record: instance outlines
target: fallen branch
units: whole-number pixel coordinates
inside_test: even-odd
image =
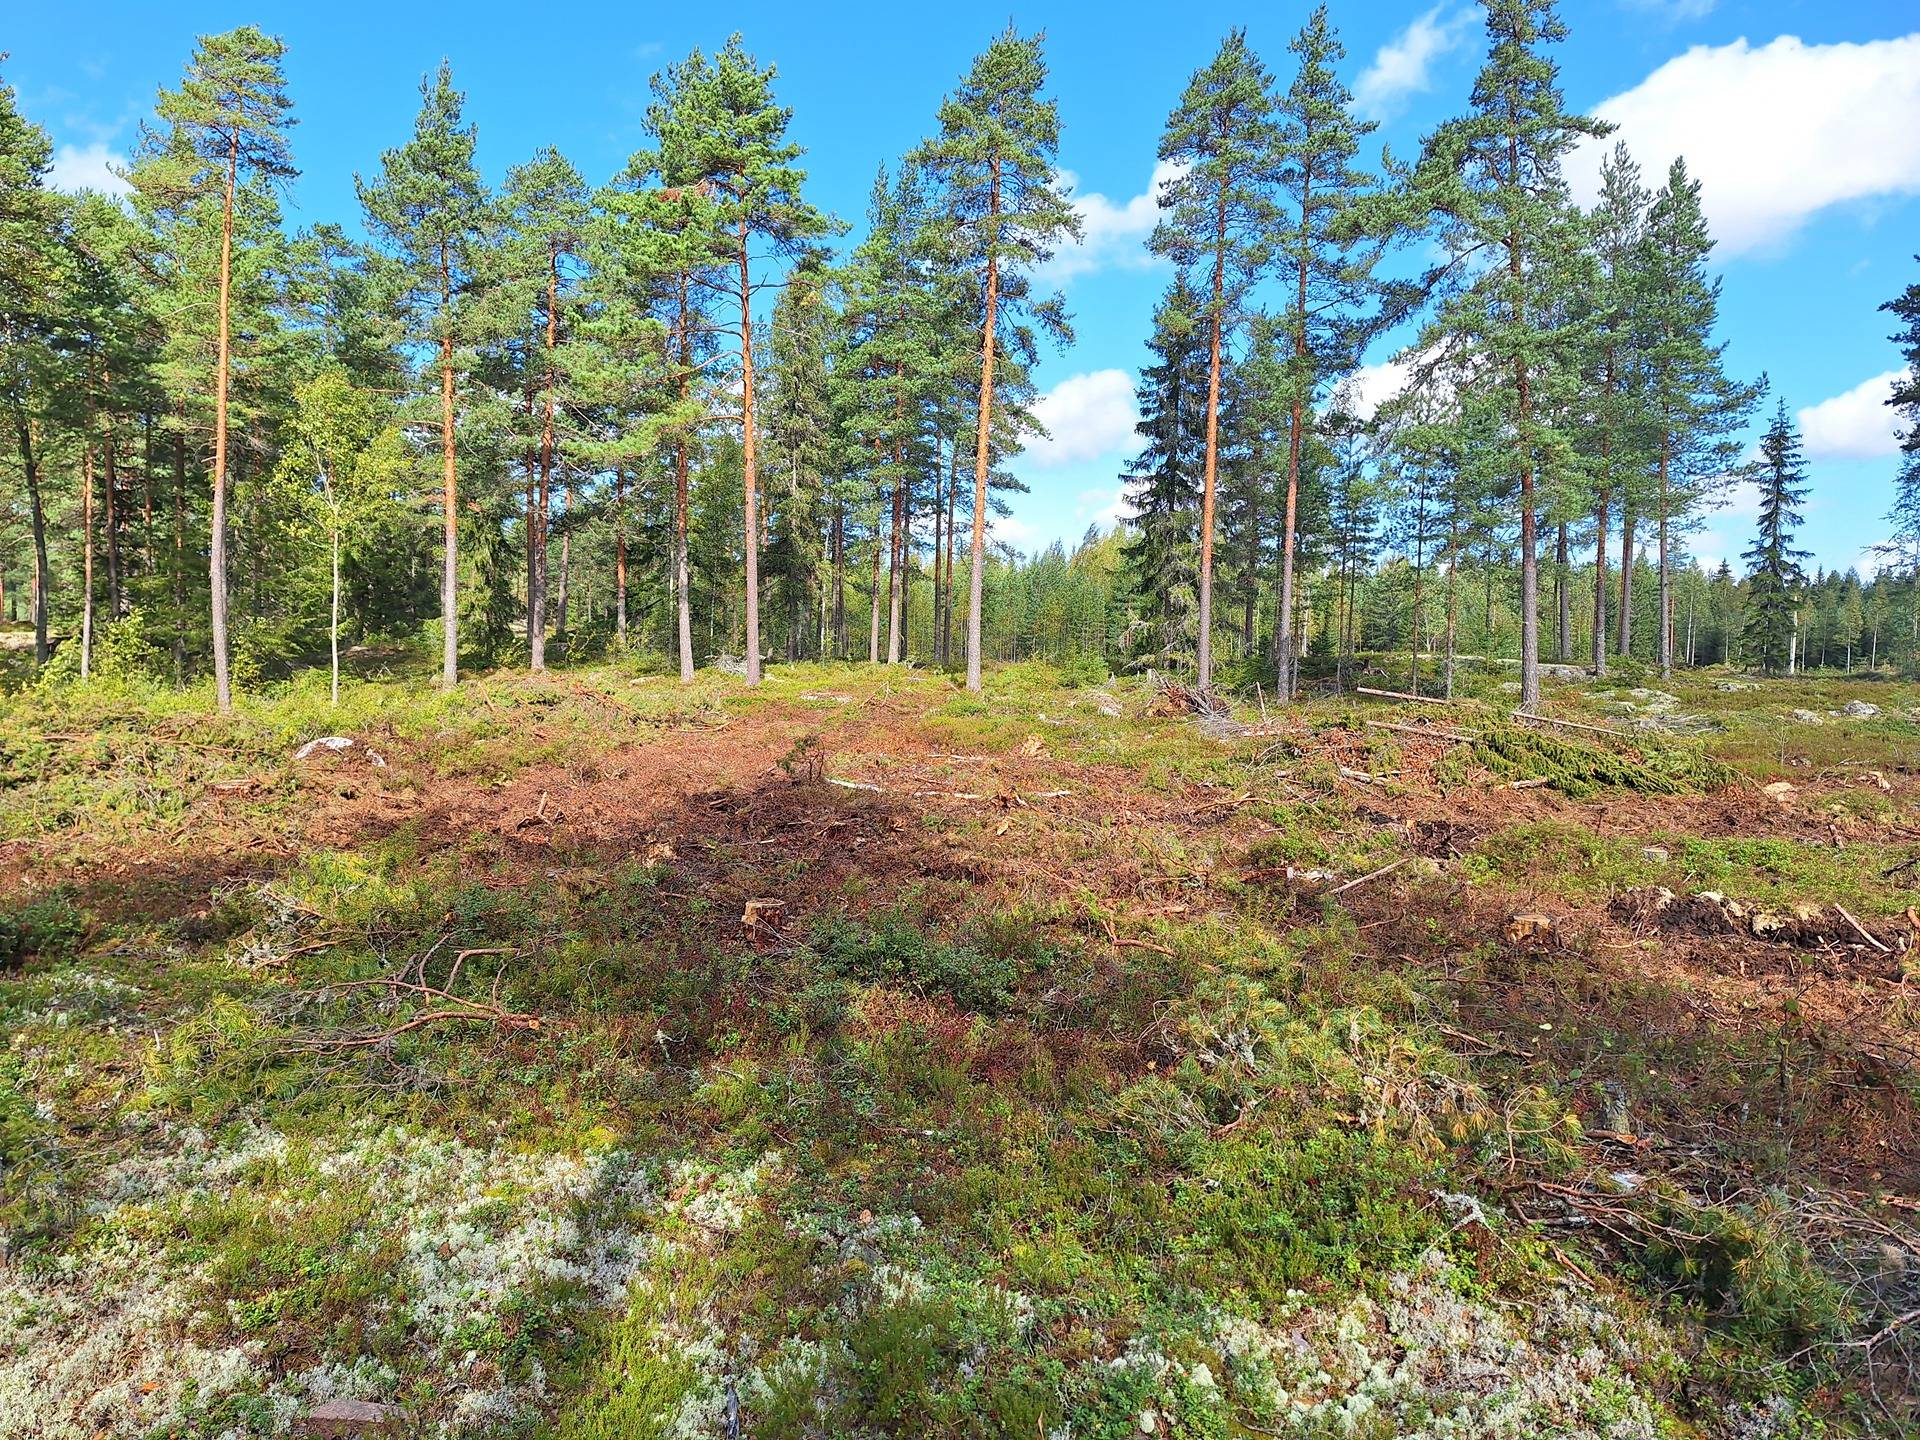
[[[868,782],[826,777],[825,783],[842,788],[877,793],[884,793],[882,786]]]
[[[1408,693],[1363,686],[1355,686],[1356,693],[1379,698],[1447,707],[1453,707],[1457,702],[1439,697],[1425,696]]]
[[[1605,735],[1616,738],[1631,740],[1638,738],[1630,733],[1616,729],[1556,718],[1515,709],[1513,719],[1557,726],[1584,732]]]
[[[1842,920],[1857,934],[1877,951],[1883,954],[1893,954],[1892,950],[1870,932],[1849,912],[1836,902],[1832,907]]]
[[[1438,739],[1456,743],[1470,742],[1478,739],[1479,735],[1435,728],[1429,726],[1377,721],[1364,721],[1366,728],[1390,731]]]
[[[1381,877],[1395,870],[1406,863],[1409,857],[1402,857],[1366,874],[1347,881],[1329,890],[1327,894],[1336,895]]]

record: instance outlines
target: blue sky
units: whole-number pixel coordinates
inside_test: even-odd
[[[820,203],[857,222],[874,170],[922,138],[943,95],[1003,18],[959,6],[739,4],[723,11],[583,0],[547,11],[478,2],[461,7],[181,3],[19,7],[7,22],[8,74],[28,114],[53,132],[61,184],[108,184],[160,85],[175,82],[196,34],[252,22],[287,39],[301,177],[292,192],[291,221],[355,220],[352,177],[408,133],[422,74],[447,57],[479,126],[482,164],[493,179],[544,143],[556,145],[597,183],[640,146],[649,75],[668,60],[739,29],[761,60],[775,62]],[[1920,275],[1920,23],[1909,0],[1565,0],[1571,41],[1558,50],[1570,102],[1613,119],[1653,177],[1675,152],[1688,155],[1719,237],[1729,368],[1745,378],[1764,372],[1805,426],[1815,489],[1803,538],[1824,566],[1848,566],[1881,537],[1895,465],[1891,416],[1880,402],[1899,361],[1878,306]],[[1064,125],[1062,154],[1088,225],[1087,243],[1055,263],[1079,332],[1071,350],[1048,357],[1039,374],[1053,440],[1021,457],[1017,467],[1032,489],[999,531],[1022,548],[1077,535],[1117,514],[1118,474],[1131,446],[1131,388],[1154,302],[1169,274],[1146,255],[1156,140],[1183,82],[1236,24],[1283,79],[1306,4],[1232,6],[1194,0],[1179,6],[1103,2],[1011,6],[1022,29],[1044,28]],[[1483,49],[1477,10],[1463,3],[1346,3],[1331,8],[1349,53],[1347,75],[1396,154],[1410,157],[1424,131],[1462,106]],[[1739,495],[1692,540],[1703,559],[1736,558],[1749,539],[1751,500]],[[1389,346],[1368,355],[1368,389],[1390,388]]]

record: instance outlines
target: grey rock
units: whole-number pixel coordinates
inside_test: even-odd
[[[1881,714],[1880,707],[1865,701],[1854,700],[1848,702],[1835,713],[1850,718],[1872,718]]]
[[[319,1405],[295,1423],[296,1432],[303,1435],[323,1437],[354,1437],[399,1434],[402,1418],[401,1411],[396,1407],[362,1400],[332,1399]]]

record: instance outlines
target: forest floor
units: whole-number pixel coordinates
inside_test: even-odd
[[[613,665],[474,678],[450,696],[401,682],[353,682],[335,711],[311,676],[217,718],[182,697],[115,683],[0,698],[0,1420],[0,1438],[251,1436],[314,1428],[327,1402],[362,1400],[400,1435],[614,1437],[1794,1436],[1913,1433],[1920,1329],[1920,687],[1876,680],[1553,681],[1540,722],[1513,720],[1505,675],[1474,676],[1454,706],[1326,695],[1282,715],[1250,697],[1208,719],[1140,680],[1074,687],[1043,665],[996,670],[979,700],[939,674],[861,666],[776,666],[758,692],[714,673],[691,686]]]

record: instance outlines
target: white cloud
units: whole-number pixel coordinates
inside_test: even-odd
[[[1596,193],[1600,160],[1617,140],[1625,142],[1655,184],[1679,154],[1703,185],[1703,201],[1723,253],[1736,254],[1780,245],[1817,212],[1849,201],[1920,194],[1920,33],[1894,39],[1821,45],[1785,35],[1757,48],[1743,38],[1719,47],[1696,46],[1662,65],[1637,86],[1596,106],[1596,114],[1620,127],[1614,136],[1582,145],[1567,167],[1577,193],[1589,199]]]
[[[1899,449],[1895,413],[1886,403],[1895,382],[1905,377],[1905,371],[1890,371],[1864,381],[1841,394],[1800,410],[1797,417],[1808,457],[1824,459],[1869,459],[1896,454]]]
[[[54,188],[71,193],[90,190],[114,197],[126,195],[132,187],[113,167],[125,167],[125,158],[104,143],[97,142],[79,147],[69,144],[58,146],[53,159],[49,179]]]
[[[1158,262],[1146,245],[1159,217],[1158,198],[1162,185],[1182,173],[1182,167],[1163,160],[1155,164],[1144,192],[1118,202],[1098,192],[1079,193],[1077,178],[1070,172],[1062,172],[1063,185],[1082,221],[1082,239],[1063,245],[1047,263],[1037,268],[1036,276],[1051,285],[1063,285],[1076,276],[1109,267],[1145,268]]]
[[[1361,109],[1374,117],[1384,117],[1398,111],[1408,98],[1431,89],[1433,64],[1458,47],[1467,35],[1473,12],[1464,8],[1452,9],[1443,1],[1414,20],[1382,47],[1355,84],[1354,94]]]
[[[1132,377],[1120,369],[1106,369],[1067,377],[1037,399],[1035,414],[1049,432],[1049,438],[1035,440],[1023,452],[1023,459],[1036,468],[1049,468],[1111,456],[1132,444],[1137,417]]]
[[[1136,508],[1127,500],[1125,483],[1121,483],[1110,488],[1089,489],[1080,493],[1076,510],[1076,518],[1098,526],[1103,530],[1110,530],[1122,522],[1134,518]]]
[[[1385,361],[1359,367],[1340,385],[1340,398],[1358,419],[1371,418],[1381,406],[1403,393],[1412,377],[1415,360],[1410,356],[1391,358]]]
[[[988,526],[993,541],[1005,544],[1016,550],[1024,551],[1035,547],[1037,532],[1034,526],[1016,515],[992,516]]]

